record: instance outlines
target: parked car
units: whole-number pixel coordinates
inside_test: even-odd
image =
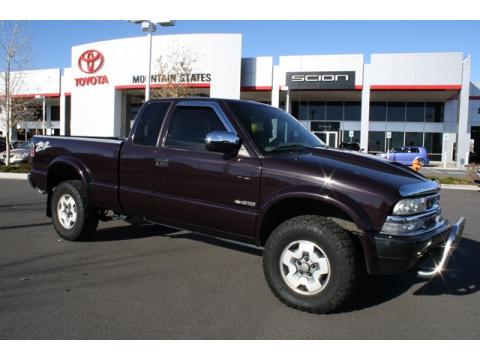
[[[148,101],[142,106],[128,138],[102,138],[59,136],[34,136],[34,154],[29,181],[33,187],[47,194],[46,209],[58,234],[66,240],[91,240],[99,222],[115,218],[113,212],[124,217],[137,216],[152,222],[189,230],[263,250],[263,269],[268,284],[275,295],[290,307],[320,313],[335,311],[350,299],[364,271],[370,274],[398,274],[415,267],[426,257],[433,257],[437,265],[434,269],[424,268],[417,273],[422,277],[433,277],[444,270],[455,243],[460,240],[464,225],[463,217],[452,226],[442,217],[439,205],[440,189],[438,184],[407,168],[390,161],[364,154],[331,149],[290,115],[275,107],[248,101],[218,99],[185,98]],[[221,271],[235,271],[234,263]]]
[[[430,161],[426,147],[412,146],[394,147],[389,153],[383,153],[379,154],[380,157],[400,163],[403,165],[411,165],[414,160],[418,160],[421,166],[428,165]]]
[[[356,151],[360,151],[361,149],[359,143],[355,142],[343,142],[339,145],[339,149],[346,150]]]
[[[33,147],[33,141],[28,141],[26,142],[16,142],[12,147],[10,151],[10,164],[17,164],[29,162],[31,154],[31,151]],[[6,151],[3,151],[0,155],[0,161],[5,164],[6,158]]]

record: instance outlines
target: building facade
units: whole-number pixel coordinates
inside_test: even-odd
[[[426,146],[432,160],[459,166],[466,165],[471,150],[480,155],[480,84],[470,81],[471,58],[459,52],[444,53],[372,54],[367,62],[362,54],[334,55],[280,56],[276,65],[271,57],[241,58],[241,34],[193,34],[185,35],[153,36],[151,88],[161,88],[172,82],[188,89],[191,95],[198,96],[246,99],[265,103],[282,108],[297,118],[329,146],[336,147],[343,142],[358,142],[361,148],[372,153],[385,151],[397,146]],[[22,84],[16,96],[30,97],[34,107],[46,107],[44,123],[42,111],[36,111],[37,116],[19,125],[19,134],[26,129],[38,131],[45,124],[47,134],[106,136],[126,136],[144,98],[146,71],[148,64],[148,42],[145,36],[78,45],[71,49],[71,68],[40,70],[22,72]],[[171,64],[189,60],[189,71],[181,75],[175,74]],[[165,71],[165,62],[171,65]]]

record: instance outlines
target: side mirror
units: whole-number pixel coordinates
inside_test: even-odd
[[[205,146],[208,151],[233,154],[240,148],[241,144],[241,140],[235,133],[226,131],[214,131],[207,134],[205,141]]]

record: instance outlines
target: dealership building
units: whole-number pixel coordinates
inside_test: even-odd
[[[194,96],[242,99],[258,101],[282,108],[300,120],[302,124],[322,139],[329,146],[336,147],[343,142],[358,142],[363,150],[375,153],[403,145],[426,146],[432,160],[461,167],[467,163],[470,150],[480,154],[480,84],[470,80],[471,58],[460,52],[436,53],[359,54],[283,56],[274,61],[274,57],[241,58],[242,39],[240,34],[190,34],[153,36],[151,87],[161,89],[176,83]],[[44,126],[47,134],[102,136],[126,136],[144,99],[149,50],[148,37],[134,37],[79,45],[71,48],[71,68],[27,71],[20,73],[21,85],[14,96],[31,99],[31,105],[35,110],[30,118],[18,124],[19,138],[26,128],[30,132],[41,133]],[[189,71],[180,76],[170,72],[174,62],[188,59]]]

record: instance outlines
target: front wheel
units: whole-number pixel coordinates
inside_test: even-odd
[[[273,293],[283,302],[287,305],[298,309],[315,313],[328,313],[337,310],[346,303],[351,296],[357,284],[360,271],[360,263],[356,249],[351,238],[344,230],[331,220],[319,216],[305,215],[290,219],[278,226],[272,233],[267,241],[264,251],[264,271],[266,279]]]
[[[95,232],[98,224],[98,211],[88,196],[82,182],[76,180],[61,182],[54,190],[51,201],[51,212],[55,229],[60,236],[66,240],[77,241],[87,240],[91,238]]]

